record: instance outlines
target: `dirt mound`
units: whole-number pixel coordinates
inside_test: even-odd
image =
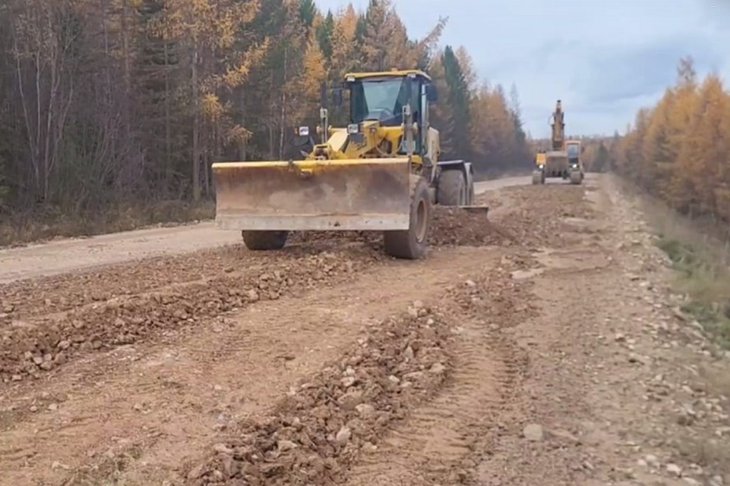
[[[475,281],[469,280],[447,288],[442,298],[432,307],[416,301],[404,314],[369,327],[366,334],[335,363],[294,389],[273,408],[267,419],[243,422],[219,440],[207,458],[186,470],[188,483],[196,485],[220,484],[281,485],[328,484],[332,482],[349,484],[351,468],[367,455],[384,448],[384,436],[453,384],[455,367],[465,357],[455,354],[462,342],[471,342],[472,338],[462,336],[467,321],[478,327],[468,332],[489,333],[488,323],[502,327],[524,319],[534,311],[528,304],[517,305],[526,295],[522,284],[510,279],[508,271],[524,266],[522,261],[506,258],[500,267]],[[505,364],[505,387],[513,382],[524,363]],[[449,465],[442,473],[454,480]],[[487,349],[475,347],[477,355]]]
[[[233,271],[264,272],[269,266],[279,264],[283,261],[305,257],[325,250],[324,245],[318,244],[306,249],[288,248],[282,252],[270,253],[251,253],[242,244],[201,251],[183,255],[145,258],[138,261],[116,264],[93,270],[26,280],[0,285],[0,324],[16,319],[26,320],[31,317],[63,312],[86,305],[97,304],[119,296],[128,296],[163,289],[175,284],[205,281]],[[350,258],[370,260],[381,256],[377,254],[367,254],[367,247],[350,250]]]
[[[564,242],[564,235],[571,229],[566,226],[564,219],[587,216],[590,211],[586,208],[583,188],[570,186],[508,187],[500,191],[499,198],[492,195],[478,197],[478,204],[484,204],[490,207],[489,213],[478,210],[469,210],[435,205],[428,243],[434,247],[465,246],[512,246],[516,245],[539,246]],[[340,248],[344,245],[364,245],[375,251],[382,251],[382,235],[378,232],[303,232],[291,234],[290,242],[305,245],[314,243],[331,245],[331,248]]]
[[[511,245],[515,240],[513,236],[498,225],[489,221],[487,212],[477,210],[473,211],[449,207],[442,207],[436,206],[434,212],[434,216],[431,227],[430,243],[435,246],[479,246],[502,245]]]
[[[51,316],[45,316],[32,320],[13,320],[4,324],[0,331],[3,346],[0,352],[0,377],[4,380],[19,381],[24,375],[35,375],[55,368],[75,356],[88,352],[136,342],[141,339],[161,333],[180,330],[193,325],[205,325],[207,321],[260,300],[272,300],[324,284],[350,278],[369,265],[370,261],[364,258],[352,259],[351,255],[325,252],[317,255],[281,259],[264,270],[256,267],[238,272],[230,268],[222,269],[219,275],[203,280],[171,286],[163,290],[136,295],[124,295]]]
[[[187,477],[191,484],[227,484],[237,480],[244,484],[321,484],[342,475],[345,466],[357,457],[362,450],[374,449],[377,439],[393,421],[403,418],[407,410],[430,395],[442,383],[449,371],[451,359],[448,350],[452,337],[451,329],[440,312],[415,303],[406,315],[383,322],[344,355],[342,359],[296,389],[277,405],[268,420],[241,424],[228,440],[214,446],[215,453],[204,462],[189,470]]]
[[[294,232],[290,234],[288,244],[304,244],[309,245],[313,243],[320,243],[334,245],[338,245],[356,243],[365,244],[370,247],[374,248],[378,246],[382,237],[381,232],[369,231],[304,231],[300,232]]]
[[[429,236],[429,244],[436,247],[445,246],[472,246],[509,245],[514,239],[510,234],[488,220],[486,212],[464,210],[455,208],[435,206]],[[307,245],[314,243],[328,244],[337,247],[342,245],[363,244],[374,250],[382,251],[382,232],[362,231],[343,231],[341,232],[301,232],[293,233],[290,237],[290,243]]]
[[[574,186],[556,185],[540,186],[508,187],[499,192],[506,201],[504,208],[497,213],[493,213],[491,218],[493,225],[510,237],[511,241],[520,245],[534,247],[565,244],[571,238],[566,235],[575,231],[566,222],[567,218],[588,217],[592,211],[586,205],[583,188]]]
[[[0,313],[5,312],[6,318],[23,319],[37,315],[61,312],[85,305],[108,300],[114,296],[135,294],[167,286],[174,282],[188,282],[202,279],[207,275],[213,276],[222,273],[229,268],[238,268],[241,263],[246,261],[244,253],[233,248],[228,248],[221,250],[207,250],[184,256],[147,258],[139,261],[108,266],[101,269],[78,273],[53,276],[34,280],[23,280],[0,286],[1,302]]]

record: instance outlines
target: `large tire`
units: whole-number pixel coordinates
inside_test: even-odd
[[[542,184],[544,177],[543,178],[544,173],[542,171],[536,170],[532,172],[532,184],[535,185]]]
[[[439,177],[438,183],[437,200],[438,204],[444,206],[462,206],[467,205],[469,194],[463,173],[459,170],[452,169],[442,171]]]
[[[288,235],[288,231],[244,231],[242,233],[242,237],[245,244],[248,249],[254,251],[280,250],[285,246]]]
[[[579,171],[572,171],[570,175],[570,183],[574,185],[580,185],[582,182],[583,178],[583,174]]]
[[[414,260],[422,258],[426,254],[428,233],[430,226],[432,214],[432,207],[429,194],[428,185],[425,179],[419,176],[411,176],[411,201],[409,229],[402,231],[384,231],[384,243],[385,251],[388,255],[398,258]]]

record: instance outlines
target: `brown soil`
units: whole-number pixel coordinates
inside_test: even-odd
[[[491,207],[489,215],[440,208],[434,221],[431,250],[425,261],[397,261],[382,256],[379,235],[338,234],[295,235],[285,251],[251,254],[239,244],[178,255],[131,254],[136,260],[89,269],[89,259],[68,256],[78,269],[58,275],[10,281],[0,287],[0,484],[162,484],[469,485],[730,484],[730,409],[726,359],[692,322],[675,310],[680,299],[668,290],[666,260],[657,252],[635,206],[609,177],[588,178],[584,186],[561,185],[496,187],[479,198]],[[43,259],[25,260],[31,277]],[[25,249],[45,256],[54,246]],[[202,231],[194,226],[174,234]]]

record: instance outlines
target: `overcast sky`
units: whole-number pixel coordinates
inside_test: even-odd
[[[433,27],[440,16],[448,16],[449,20],[442,43],[466,46],[472,55],[480,76],[491,83],[501,83],[508,90],[513,82],[518,87],[526,127],[535,138],[549,135],[548,120],[556,99],[561,98],[566,110],[566,128],[569,134],[612,134],[614,130],[623,131],[640,107],[649,106],[659,98],[666,87],[675,81],[678,58],[693,55],[699,74],[716,71],[726,80],[730,79],[730,0],[395,0],[395,5],[413,37],[421,37]],[[321,8],[336,10],[349,2],[345,0],[316,0]],[[369,0],[353,0],[357,9],[364,9]]]

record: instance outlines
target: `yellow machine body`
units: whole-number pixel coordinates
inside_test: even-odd
[[[546,152],[539,152],[535,157],[536,164],[532,180],[534,185],[544,183],[546,178],[559,177],[565,179],[569,179],[571,183],[578,184],[582,183],[584,176],[583,164],[581,158],[582,148],[580,140],[566,140],[565,133],[565,123],[564,119],[565,113],[563,109],[561,100],[558,100],[551,118],[551,143],[550,150]]]
[[[409,188],[410,164],[407,158],[308,160],[291,163],[285,162],[233,163],[214,165],[217,197],[216,222],[223,229],[270,230],[400,230],[409,228],[410,193]]]
[[[431,80],[421,71],[391,71],[393,72],[348,74],[345,79],[352,89],[370,93],[369,102],[384,104],[393,97],[393,110],[384,110],[389,118],[384,122],[380,119],[357,119],[358,106],[351,101],[351,124],[346,128],[328,127],[326,110],[322,110],[321,122],[317,134],[327,133],[326,141],[315,145],[305,158],[296,161],[230,162],[215,163],[212,167],[217,197],[216,221],[219,228],[254,231],[319,230],[408,230],[409,223],[412,174],[420,174],[425,155],[435,164],[438,156],[438,132],[427,125],[428,102],[425,88]],[[398,109],[407,103],[420,112],[410,124],[398,123]],[[412,140],[413,150],[406,150],[403,143]],[[419,115],[425,124],[425,130],[418,126]],[[406,136],[407,127],[411,127],[411,137]]]
[[[536,157],[535,161],[537,166],[541,168],[545,166],[546,162],[546,154],[543,152],[539,152],[536,156]]]

